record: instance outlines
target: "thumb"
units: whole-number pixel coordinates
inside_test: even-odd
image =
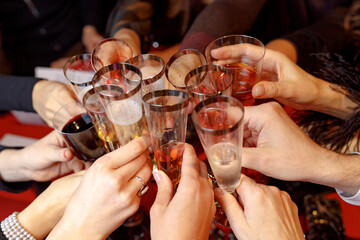
[[[281,97],[284,98],[289,91],[288,86],[289,88],[288,84],[285,84],[281,82],[262,81],[254,86],[252,90],[252,94],[254,98],[262,99],[267,98],[277,98]]]
[[[248,168],[251,169],[258,169],[259,162],[262,158],[262,155],[267,153],[264,153],[265,149],[264,149],[260,147],[243,147],[242,154],[242,167]]]
[[[70,149],[56,146],[52,145],[54,146],[50,146],[49,151],[47,151],[46,157],[49,161],[56,162],[67,162],[73,159],[74,158],[74,154],[72,153]]]
[[[165,211],[171,200],[173,195],[173,186],[171,181],[167,175],[162,171],[157,170],[153,170],[153,175],[158,187],[156,198],[153,205],[152,204],[151,212],[156,215],[161,215],[162,212]]]
[[[231,227],[235,234],[238,239],[241,239],[241,235],[238,234],[244,234],[241,232],[247,232],[243,229],[245,229],[247,225],[244,212],[242,208],[234,196],[224,190],[218,188],[214,190],[215,194],[215,197],[217,201],[218,202],[225,213],[230,223]]]

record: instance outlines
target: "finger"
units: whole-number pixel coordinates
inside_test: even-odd
[[[276,82],[262,81],[254,86],[252,90],[252,94],[254,98],[260,98],[258,99],[269,98],[291,98],[293,93],[292,88],[292,84],[288,82]]]
[[[146,162],[147,162],[149,153],[148,150],[147,150],[139,156],[134,159],[133,159],[116,170],[116,174],[121,175],[118,177],[124,179],[127,181],[128,181],[133,177],[134,177],[137,172],[143,167]]]
[[[246,57],[248,60],[257,61],[258,61],[264,57],[265,52],[263,47],[257,46],[250,44],[244,43],[232,45],[227,46],[218,48],[211,51],[211,54],[214,58],[219,59],[225,60],[226,59],[233,59]]]
[[[75,173],[85,169],[85,165],[84,161],[78,159],[74,159],[70,161],[67,164],[68,168],[75,172]]]
[[[231,227],[235,233],[238,238],[244,234],[247,224],[246,221],[245,217],[244,212],[240,205],[237,201],[234,196],[227,192],[219,188],[218,188],[214,190],[215,196],[215,197],[217,201],[218,202],[225,213],[229,222],[230,222]]]
[[[150,178],[152,173],[152,165],[150,161],[147,161],[138,172],[134,174],[134,176],[130,179],[126,188],[129,193],[135,195],[146,185]]]
[[[245,206],[248,198],[251,197],[251,191],[256,187],[258,187],[256,182],[251,179],[245,175],[243,174],[241,174],[240,184],[239,185],[236,190],[238,197],[239,203],[243,206]]]
[[[185,144],[184,154],[183,154],[182,173],[182,178],[191,177],[193,177],[198,178],[200,173],[200,160],[198,160],[196,153],[193,147],[189,144]]]
[[[173,185],[170,179],[169,178],[163,171],[159,170],[153,170],[153,175],[158,187],[158,189],[155,201],[151,208],[150,215],[154,217],[159,216],[165,211],[171,200],[173,195]]]
[[[148,149],[151,143],[150,141],[150,137],[146,135],[145,135],[131,141],[127,144],[118,149],[107,154],[98,159],[97,161],[103,161],[111,167],[116,169],[135,159]]]

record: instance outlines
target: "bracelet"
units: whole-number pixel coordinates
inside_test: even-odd
[[[1,222],[1,229],[6,238],[10,240],[14,240],[18,239],[25,240],[37,240],[21,226],[17,219],[17,216],[19,212],[14,212],[9,216]]]

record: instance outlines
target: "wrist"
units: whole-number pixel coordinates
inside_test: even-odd
[[[324,185],[338,189],[351,195],[355,195],[358,191],[360,186],[360,156],[356,155],[348,155],[337,153],[327,149],[323,148],[323,152],[317,156],[318,160],[319,165],[314,167],[316,171],[313,175],[313,178],[308,181],[318,184]]]
[[[345,119],[350,116],[353,112],[353,110],[357,105],[348,98],[346,96],[342,89],[338,86],[322,80],[320,79],[315,79],[319,84],[319,96],[314,104],[311,105],[309,109],[315,111],[327,114],[341,119]]]
[[[13,182],[28,181],[32,180],[26,172],[22,167],[21,160],[22,157],[21,154],[23,150],[21,149],[6,149],[0,152],[0,179],[5,181],[8,182]]]

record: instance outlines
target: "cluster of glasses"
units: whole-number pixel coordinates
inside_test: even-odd
[[[261,71],[262,59],[265,53],[264,45],[257,39],[242,35],[230,35],[215,40],[206,47],[205,55],[194,49],[181,50],[172,56],[166,64],[159,56],[148,54],[133,56],[131,48],[124,42],[113,38],[104,40],[98,43],[91,54],[83,54],[72,57],[64,66],[64,72],[80,102],[67,104],[55,114],[53,122],[55,128],[59,131],[78,158],[93,162],[100,156],[115,149],[144,134],[149,134],[152,141],[151,151],[156,163],[156,167],[166,172],[176,188],[180,180],[182,159],[186,137],[186,130],[189,113],[206,154],[218,186],[229,192],[234,192],[240,181],[241,169],[241,153],[243,137],[243,125],[244,105],[254,105],[251,93],[252,88],[259,79]],[[211,53],[214,49],[239,44],[251,44],[259,46],[263,52],[258,59],[250,58],[245,55],[236,59],[215,59]]]

